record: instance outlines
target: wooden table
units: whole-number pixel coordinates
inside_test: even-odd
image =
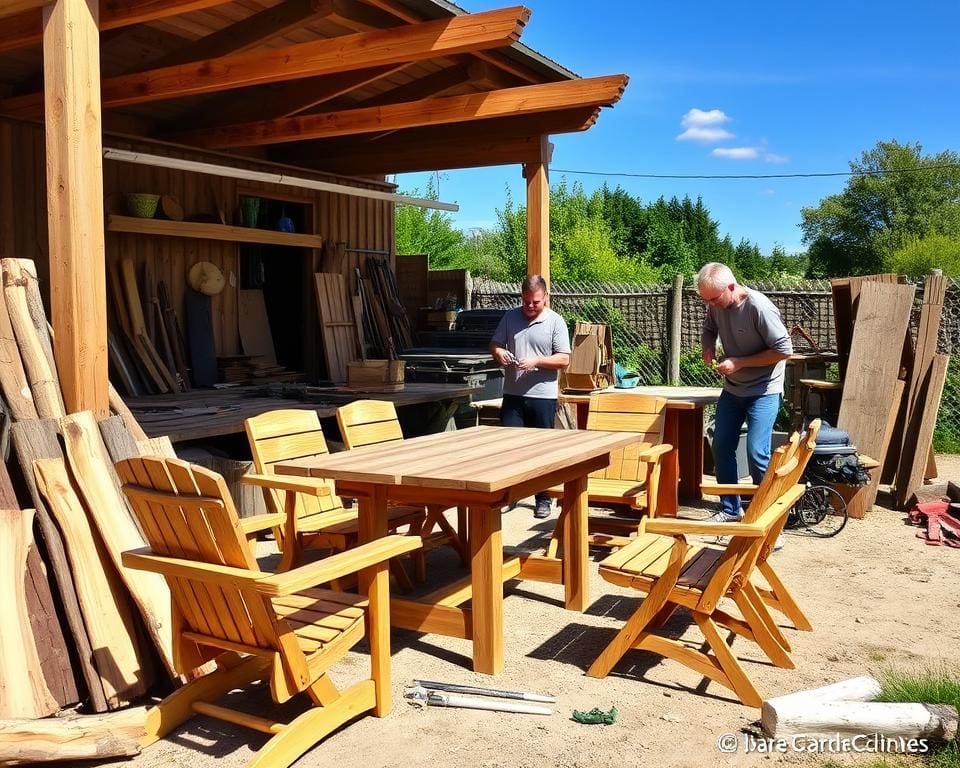
[[[561,394],[560,401],[575,404],[577,409],[577,424],[580,429],[585,429],[590,397],[606,393],[635,394],[667,398],[664,442],[673,446],[677,449],[665,457],[660,482],[666,487],[677,484],[680,497],[700,500],[704,461],[703,437],[704,433],[704,407],[709,404],[716,403],[722,392],[721,388],[682,386],[646,386],[627,389],[608,388],[592,394]],[[663,503],[658,508],[658,516],[675,516],[677,512],[675,498],[673,504]]]
[[[638,440],[630,433],[589,432],[481,426],[275,465],[279,473],[335,479],[338,494],[359,499],[360,537],[365,542],[387,534],[387,502],[468,506],[468,537],[472,572],[462,582],[443,588],[420,600],[391,599],[391,625],[473,640],[474,670],[491,675],[503,671],[503,582],[516,577],[563,584],[567,609],[584,611],[588,600],[587,475],[608,465],[610,452]],[[565,487],[560,520],[563,556],[522,554],[504,561],[501,531],[501,508],[558,483]],[[459,606],[472,599],[471,611]]]

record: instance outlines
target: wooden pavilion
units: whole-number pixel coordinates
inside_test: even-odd
[[[602,108],[618,101],[628,80],[623,74],[583,79],[518,42],[531,13],[521,6],[470,14],[444,0],[2,0],[0,13],[0,252],[4,257],[35,258],[55,331],[55,356],[67,412],[91,410],[102,417],[108,414],[107,272],[111,261],[128,254],[166,280],[177,312],[182,311],[186,270],[200,260],[217,264],[228,278],[228,288],[213,299],[214,333],[218,355],[238,353],[238,236],[228,220],[199,223],[129,219],[120,208],[125,192],[174,192],[188,212],[234,211],[241,195],[259,195],[302,208],[302,227],[296,235],[278,232],[269,236],[272,245],[302,248],[285,268],[291,296],[303,293],[303,366],[316,368],[318,338],[309,276],[318,270],[321,240],[348,242],[345,274],[372,252],[393,256],[394,187],[383,179],[393,173],[520,163],[527,183],[528,270],[549,275],[549,136],[589,129]],[[291,176],[314,186],[285,183]]]

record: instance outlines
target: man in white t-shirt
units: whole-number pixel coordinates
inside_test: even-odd
[[[502,426],[519,427],[553,428],[559,389],[558,385],[559,371],[569,365],[571,348],[566,323],[560,315],[546,307],[547,287],[544,278],[539,275],[528,275],[521,285],[522,306],[508,311],[501,320],[489,345],[490,352],[499,365],[505,366],[501,422]],[[550,513],[550,498],[546,492],[536,494],[535,518],[547,518]]]

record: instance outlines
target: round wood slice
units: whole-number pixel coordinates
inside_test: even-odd
[[[177,199],[171,195],[162,195],[159,203],[161,212],[166,219],[177,221],[182,221],[184,218],[184,211],[183,207]]]
[[[223,273],[215,264],[202,260],[191,267],[188,274],[188,283],[193,290],[211,296],[219,294],[225,288],[225,279]]]

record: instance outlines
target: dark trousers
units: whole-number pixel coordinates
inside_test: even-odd
[[[514,395],[503,394],[500,416],[501,425],[507,427],[526,427],[550,429],[554,427],[556,415],[557,399],[534,398]],[[545,492],[536,493],[536,501],[549,500],[550,496]]]

